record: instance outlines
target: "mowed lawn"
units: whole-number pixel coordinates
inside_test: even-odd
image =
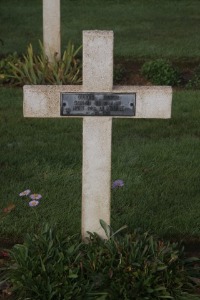
[[[166,120],[142,120],[118,119],[113,120],[112,163],[112,180],[123,179],[125,184],[122,189],[112,191],[111,213],[114,230],[126,224],[130,231],[137,227],[152,231],[164,237],[188,238],[200,236],[200,95],[200,91],[173,91],[172,119]],[[78,119],[23,119],[22,97],[22,88],[0,87],[0,170],[1,174],[0,197],[0,237],[18,238],[28,231],[32,231],[45,221],[57,224],[59,229],[71,234],[80,232],[81,222],[81,207],[82,121]],[[180,61],[198,61],[200,52],[199,22],[200,18],[200,4],[198,0],[167,1],[143,0],[61,0],[61,25],[62,51],[71,39],[78,47],[82,42],[82,30],[113,30],[115,36],[114,59],[122,57],[133,60],[156,58],[167,58]],[[24,53],[30,42],[38,52],[38,39],[42,40],[42,0],[14,0],[10,1],[0,0],[0,38],[3,42],[0,46],[0,56],[16,51],[20,54]],[[28,206],[28,201],[19,197],[19,193],[27,188],[43,196],[39,206],[33,209]],[[3,209],[14,203],[15,209],[6,214]]]
[[[149,57],[157,58],[166,57],[171,59],[186,58],[195,59],[199,58],[199,53],[200,37],[199,33],[200,13],[200,2],[197,0],[179,0],[167,1],[163,0],[159,1],[151,0],[100,0],[61,0],[61,25],[62,47],[63,50],[71,39],[78,47],[82,42],[82,30],[92,30],[96,29],[105,30],[113,30],[115,35],[115,56],[121,56],[134,58]],[[42,40],[42,0],[14,0],[10,1],[4,0],[0,0],[0,37],[5,45],[0,47],[0,54],[11,53],[15,51],[19,53],[24,53],[29,43],[33,44],[34,48],[38,50],[38,39]]]
[[[173,96],[172,118],[168,120],[161,120],[117,119],[113,120],[112,163],[112,180],[123,179],[125,184],[123,188],[112,191],[112,226],[117,229],[126,223],[130,231],[137,227],[152,231],[166,237],[191,237],[200,235],[200,186],[199,182],[200,164],[200,91],[174,91]],[[26,231],[31,231],[45,221],[56,223],[61,230],[70,234],[80,232],[81,220],[81,175],[82,153],[82,121],[78,119],[23,119],[22,98],[22,89],[1,88],[0,99],[0,133],[1,137],[0,158],[1,177],[0,194],[0,206],[1,212],[0,227],[0,237],[20,238]],[[28,206],[28,201],[17,196],[20,192],[28,188],[43,196],[39,206],[33,209]],[[1,210],[12,203],[16,205],[15,209],[6,215]]]

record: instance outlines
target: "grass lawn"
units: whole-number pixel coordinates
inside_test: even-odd
[[[100,29],[113,30],[115,35],[114,59],[119,68],[114,77],[114,83],[120,75],[124,84],[144,84],[139,72],[140,64],[151,58],[168,58],[175,64],[184,66],[179,90],[173,90],[172,118],[168,120],[128,119],[113,119],[112,156],[112,180],[121,179],[125,182],[123,188],[111,191],[111,227],[115,230],[127,224],[129,233],[138,228],[174,240],[185,240],[191,252],[200,240],[200,90],[184,90],[183,87],[193,74],[193,69],[199,64],[200,34],[199,36],[200,4],[199,0],[74,0],[61,0],[61,19],[62,51],[71,39],[78,47],[82,42],[82,30]],[[0,162],[1,179],[0,192],[0,250],[22,240],[25,233],[37,232],[43,222],[57,225],[56,230],[61,232],[63,236],[80,233],[81,229],[82,137],[82,119],[24,119],[23,114],[23,93],[21,88],[12,88],[8,86],[0,86]],[[42,40],[42,0],[0,0],[0,59],[9,53],[16,51],[20,54],[24,53],[30,42],[38,52],[38,39]],[[21,280],[16,283],[25,290],[28,285],[39,291],[38,296],[43,293],[37,283],[34,287],[34,280],[47,279],[46,283],[42,284],[42,289],[54,292],[55,287],[61,289],[60,270],[55,259],[58,279],[52,281],[52,287],[41,257],[41,247],[38,254],[33,250],[34,255],[38,256],[39,265],[30,255],[30,261],[24,258],[23,251],[19,250],[23,265]],[[143,295],[144,291],[142,284],[144,278],[145,288],[152,293],[150,286],[156,272],[162,270],[168,276],[167,285],[170,290],[170,281],[181,288],[182,281],[173,280],[171,268],[156,270],[158,262],[151,239],[150,247],[153,252],[153,273],[148,271],[150,253],[147,246],[141,251],[143,246],[135,241],[137,250],[132,254],[135,258],[140,251],[142,256],[149,255],[143,269],[148,280],[142,275],[139,285]],[[42,195],[39,206],[31,208],[28,204],[31,199],[21,198],[18,194],[27,189]],[[57,253],[65,274],[67,269],[62,259],[62,255],[56,239],[56,252],[51,252],[53,243],[48,244],[42,237],[42,244],[46,247],[49,257]],[[169,268],[177,260],[175,251],[170,255],[169,249],[163,251],[159,240],[159,250],[162,257],[169,256]],[[129,253],[125,256],[128,263],[124,275],[130,272],[132,282],[136,283],[131,274],[137,277],[142,273],[134,272],[128,261]],[[5,288],[0,281],[0,299],[3,292],[10,292],[10,284]],[[30,262],[39,267],[39,276],[31,276],[35,274]],[[5,252],[0,252],[1,267],[6,262]],[[117,245],[117,259],[121,266],[121,255]],[[69,275],[75,288],[76,282],[72,276],[70,264]],[[26,260],[29,278],[24,276]],[[155,275],[156,289],[157,295],[159,281]],[[80,265],[82,274],[82,255],[77,247],[81,261]],[[95,272],[99,272],[93,261],[91,265]],[[65,253],[69,254],[74,251],[70,246]],[[126,75],[121,75],[120,70],[126,69]],[[50,272],[50,277],[56,278],[54,272]],[[92,278],[92,285],[96,284],[94,280],[99,276]],[[45,252],[45,265],[48,260]],[[184,270],[181,264],[180,275]],[[129,292],[131,286],[128,279]],[[164,288],[161,283],[160,292]],[[123,281],[122,293],[125,286]],[[37,249],[37,242],[33,242]]]
[[[136,227],[147,229],[166,237],[200,236],[200,203],[199,199],[200,191],[199,179],[200,169],[200,100],[200,91],[176,91],[173,96],[172,119],[168,120],[121,120],[113,119],[112,180],[120,178],[124,180],[125,184],[124,189],[112,191],[112,226],[116,229],[127,223],[130,230]],[[13,238],[22,236],[23,232],[30,231],[44,220],[57,223],[65,233],[73,233],[80,232],[81,216],[81,173],[82,151],[82,121],[78,119],[48,119],[24,119],[22,113],[22,89],[1,88],[0,99],[0,133],[1,137],[0,158],[1,175],[0,198],[1,217],[5,216],[2,209],[12,202],[17,207],[9,214],[1,219],[0,236]],[[28,202],[20,198],[17,194],[28,188],[37,193],[41,193],[43,197],[39,206],[35,208],[39,216],[36,216],[33,209],[28,207]]]
[[[152,230],[161,235],[171,237],[200,236],[199,198],[200,192],[199,178],[200,168],[200,91],[174,91],[171,120],[113,120],[112,179],[122,178],[126,184],[122,190],[112,191],[112,226],[116,229],[127,223],[130,230],[136,227]],[[53,120],[31,119],[24,119],[22,115],[22,89],[1,88],[0,97],[1,146],[0,151],[1,184],[0,189],[0,210],[12,203],[17,206],[11,213],[6,215],[1,210],[0,221],[0,237],[20,237],[26,230],[30,231],[43,220],[58,222],[59,228],[69,233],[79,232],[81,221],[81,188],[82,140],[82,121],[78,119]],[[169,1],[141,0],[61,0],[62,47],[65,47],[69,39],[79,45],[82,39],[82,29],[113,29],[115,36],[115,58],[123,57],[138,60],[142,58],[158,58],[165,57],[183,62],[187,60],[193,63],[199,59],[200,36],[199,31],[200,2],[196,0]],[[5,44],[0,46],[0,55],[14,52],[23,53],[30,42],[38,50],[38,39],[42,39],[42,0],[19,0],[1,0],[0,9],[1,30],[0,37]],[[34,210],[28,207],[28,202],[17,195],[26,188],[43,195],[40,205]]]
[[[61,22],[62,44],[63,50],[69,39],[70,39],[78,45],[82,44],[82,30],[101,29],[113,30],[115,35],[115,56],[122,56],[134,58],[148,57],[159,58],[164,57],[173,58],[199,58],[199,53],[200,37],[199,32],[200,10],[200,2],[197,0],[174,0],[172,1],[138,0],[61,0]],[[9,1],[5,0],[1,0],[0,7],[0,14],[1,26],[0,37],[4,42],[4,46],[0,48],[1,54],[16,51],[20,53],[25,52],[28,44],[32,43],[37,50],[38,44],[38,39],[42,40],[42,0],[15,0]]]

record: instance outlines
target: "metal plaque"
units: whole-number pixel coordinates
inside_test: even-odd
[[[135,116],[136,104],[136,93],[128,93],[124,94],[120,93],[61,93],[61,115],[64,116]]]

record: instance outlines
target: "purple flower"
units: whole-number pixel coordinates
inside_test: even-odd
[[[112,185],[112,189],[119,188],[119,187],[123,187],[124,185],[124,184],[123,180],[119,179],[117,180],[115,180]]]
[[[34,194],[36,193],[32,194],[29,196],[32,200],[38,200],[42,198],[43,197],[39,194]]]
[[[28,196],[31,192],[32,191],[28,189],[24,191],[19,194],[19,196]]]
[[[35,200],[33,200],[29,202],[29,206],[32,207],[34,207],[38,205],[39,203],[39,201]]]

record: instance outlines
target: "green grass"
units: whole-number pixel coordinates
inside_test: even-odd
[[[125,184],[124,188],[112,191],[112,226],[116,229],[127,223],[130,230],[136,227],[140,227],[168,237],[200,236],[200,187],[199,183],[200,165],[200,91],[176,91],[173,96],[172,119],[168,120],[143,120],[117,119],[113,120],[112,179],[123,179]],[[0,96],[0,133],[1,137],[0,158],[1,179],[0,192],[0,210],[13,202],[17,208],[0,221],[0,235],[12,238],[22,236],[24,232],[33,230],[38,221],[34,213],[25,200],[21,199],[18,194],[26,188],[43,195],[40,206],[36,207],[39,219],[39,225],[43,221],[55,222],[67,233],[73,233],[80,232],[81,220],[81,174],[82,152],[82,121],[78,119],[47,119],[24,119],[22,113],[22,89],[14,89],[2,88]]]
[[[199,183],[200,165],[200,91],[176,91],[173,97],[172,120],[113,120],[112,179],[122,178],[126,184],[122,190],[112,191],[112,226],[116,229],[127,223],[130,230],[138,226],[153,231],[163,236],[190,237],[200,235],[200,187]],[[0,217],[0,237],[21,237],[25,231],[32,231],[38,222],[46,221],[55,222],[67,233],[79,232],[81,224],[81,175],[82,153],[82,121],[78,119],[54,120],[24,119],[22,115],[22,89],[1,88],[0,99],[0,134],[1,138],[0,157],[1,182],[0,191],[0,210],[13,202],[17,208],[1,220],[2,210]],[[191,61],[199,58],[200,40],[199,30],[200,2],[196,0],[169,1],[145,0],[61,0],[62,50],[70,39],[78,45],[82,43],[82,30],[99,29],[114,29],[115,39],[115,58],[120,56],[138,59],[142,57],[167,58],[182,60],[186,58]],[[38,40],[42,38],[42,0],[19,0],[1,0],[0,9],[0,37],[5,44],[0,46],[0,55],[13,52],[24,53],[30,42],[38,51]],[[35,209],[38,213],[39,221],[23,199],[17,195],[26,188],[43,195],[40,206]]]
[[[61,20],[62,46],[64,50],[69,38],[79,46],[82,42],[82,30],[100,29],[107,30],[114,30],[115,38],[115,56],[122,56],[134,58],[147,57],[159,58],[163,57],[176,58],[198,58],[200,54],[199,46],[200,44],[199,25],[200,17],[200,2],[197,0],[167,0],[142,0],[61,0]],[[42,39],[42,0],[15,0],[9,1],[5,0],[1,0],[0,9],[0,14],[1,26],[0,37],[4,42],[4,46],[0,48],[0,54],[16,51],[20,53],[25,52],[27,45],[31,42],[38,50],[38,39]]]

